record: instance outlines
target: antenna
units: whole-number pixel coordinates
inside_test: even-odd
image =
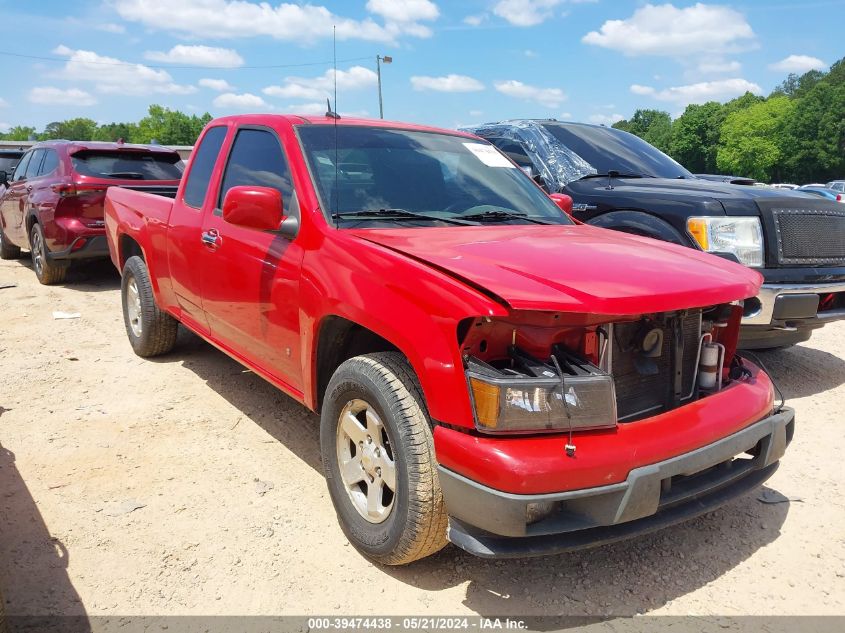
[[[337,123],[340,116],[330,108],[326,115],[334,119],[335,161],[335,179],[334,183],[335,195],[333,196],[334,202],[332,212],[336,223],[339,217],[340,203],[339,198],[340,194],[339,179],[339,144]],[[337,108],[337,66],[336,43],[336,25],[333,25],[333,67],[334,101],[335,111]]]

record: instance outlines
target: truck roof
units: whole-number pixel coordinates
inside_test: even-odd
[[[293,126],[306,125],[348,125],[388,128],[432,132],[475,138],[473,134],[465,132],[410,123],[360,117],[342,117],[337,119],[323,115],[297,114],[243,114],[241,115],[233,115],[216,118],[213,122],[225,122],[261,124],[272,125],[273,121],[285,120]]]

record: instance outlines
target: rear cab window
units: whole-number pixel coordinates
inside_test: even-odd
[[[182,172],[181,160],[178,154],[124,150],[81,150],[70,156],[74,171],[83,176],[129,180],[181,180]]]

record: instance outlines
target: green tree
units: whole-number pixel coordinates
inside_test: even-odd
[[[91,140],[97,127],[96,122],[91,119],[85,118],[76,118],[68,120],[49,123],[45,128],[44,132],[40,135],[40,140],[60,139],[71,140]]]
[[[717,154],[717,167],[725,173],[734,173],[749,176],[761,181],[780,180],[784,173],[781,163],[788,150],[784,132],[785,126],[795,107],[795,103],[788,96],[777,96],[760,101],[749,107],[736,110],[727,116],[721,130],[719,148]]]
[[[652,109],[638,109],[630,120],[625,120],[615,123],[612,127],[632,133],[642,138],[664,152],[668,152],[671,139],[672,129],[672,120],[668,112]]]
[[[109,123],[98,127],[94,133],[92,140],[99,141],[106,141],[115,142],[121,139],[129,143],[138,134],[137,130],[138,126],[134,123]]]
[[[701,105],[695,104],[689,105],[684,112],[673,124],[669,152],[672,157],[691,171],[695,173],[716,173],[718,169],[716,163],[716,158],[721,126],[725,117],[723,106],[716,102],[711,101]]]
[[[845,82],[838,84],[827,81],[820,81],[800,99],[793,102],[795,106],[786,121],[783,131],[784,139],[788,146],[784,156],[783,165],[790,180],[801,182],[819,181],[823,182],[840,177],[845,173]]]
[[[36,128],[27,126],[12,126],[7,133],[0,134],[0,139],[5,140],[15,140],[26,141],[32,136],[36,136]]]
[[[148,115],[140,120],[132,138],[133,142],[149,143],[153,140],[165,145],[193,145],[202,129],[212,117],[208,112],[200,116],[190,115],[155,104],[149,107]]]

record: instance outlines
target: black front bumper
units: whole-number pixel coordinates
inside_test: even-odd
[[[501,558],[546,555],[603,545],[660,529],[706,513],[759,486],[774,473],[794,433],[794,410],[784,407],[781,411],[714,443],[665,461],[633,469],[624,482],[593,488],[560,493],[525,495],[505,493],[482,485],[440,466],[439,477],[449,515],[449,538],[452,543],[473,554],[488,558]],[[549,515],[535,522],[529,522],[530,513],[549,504],[553,509]]]
[[[107,240],[105,234],[86,236],[76,238],[66,250],[47,252],[47,257],[52,261],[61,261],[81,259],[91,259],[109,257],[109,252]]]

